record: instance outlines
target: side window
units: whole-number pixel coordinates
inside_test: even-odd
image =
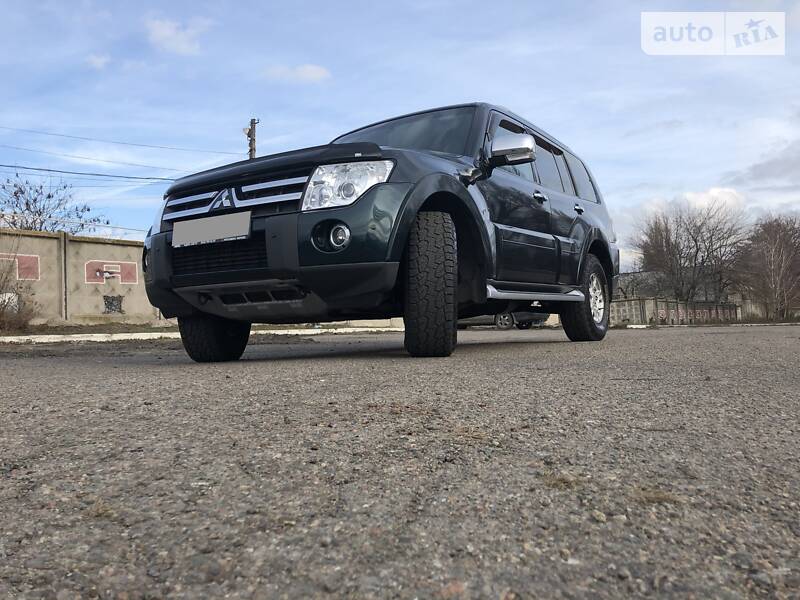
[[[552,152],[537,139],[537,146],[535,163],[541,185],[555,191],[564,191],[564,189],[558,169],[555,158]]]
[[[578,196],[586,200],[597,202],[597,198],[594,189],[593,185],[586,169],[581,161],[569,153],[564,153],[576,187]]]
[[[555,154],[556,161],[563,185],[565,192],[571,195],[575,195],[575,191],[567,165],[566,160],[563,153],[559,152]]]
[[[505,165],[498,168],[533,182],[534,180],[533,169],[531,163],[526,163],[517,165]],[[496,126],[491,138],[493,140],[498,134],[511,133],[525,133],[524,129],[513,122],[503,119]]]

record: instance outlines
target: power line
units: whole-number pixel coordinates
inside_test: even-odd
[[[110,182],[109,178],[103,177],[90,177],[67,175],[56,175],[32,173],[17,169],[13,170],[5,169],[0,169],[0,174],[42,178],[53,179],[57,179],[71,184],[72,181]],[[119,185],[141,186],[156,185],[165,185],[170,182],[165,182],[155,181],[146,183],[142,183],[134,181],[128,182],[120,182]]]
[[[0,167],[4,167],[17,170],[29,170],[63,174],[85,175],[110,178],[132,180],[155,181],[174,181],[174,178],[154,177],[118,175],[103,173],[99,173],[76,171],[62,170],[37,167],[29,167],[18,165],[0,164]]]
[[[5,130],[66,138],[112,144],[149,148],[189,152],[216,154],[222,154],[236,156],[243,156],[245,153],[240,153],[225,151],[179,147],[151,144],[147,144],[119,141],[80,136],[71,135],[30,129],[17,128],[5,126],[0,126],[0,128]]]
[[[12,145],[0,144],[0,148],[5,148],[22,151],[31,152],[55,156],[106,163],[137,167],[181,172],[180,169],[151,165],[111,160],[85,156],[54,152],[47,151],[16,146]]]

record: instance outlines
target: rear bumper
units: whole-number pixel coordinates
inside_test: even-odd
[[[248,261],[248,268],[241,268],[233,257],[226,267],[175,272],[170,231],[151,236],[146,242],[149,266],[145,273],[146,290],[151,303],[167,317],[182,316],[202,312],[234,319],[275,323],[336,320],[352,316],[375,317],[392,316],[395,312],[393,296],[400,262],[388,260],[389,240],[404,198],[410,186],[403,184],[385,184],[374,188],[352,206],[304,213],[292,213],[253,218],[250,235],[261,259]],[[352,233],[351,242],[344,250],[334,253],[320,251],[311,243],[311,232],[318,223],[331,220],[348,224]],[[221,242],[212,248],[224,258],[234,242]]]

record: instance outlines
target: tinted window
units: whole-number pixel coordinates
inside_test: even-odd
[[[562,191],[564,190],[554,156],[548,148],[539,144],[537,140],[537,146],[535,163],[541,185],[550,189],[557,191]]]
[[[534,181],[533,169],[531,163],[525,163],[516,165],[505,165],[498,167],[501,169],[526,179],[532,182]],[[502,120],[497,126],[492,136],[493,140],[498,134],[513,133],[524,133],[524,129],[517,125],[507,120]]]
[[[574,195],[575,191],[563,153],[556,153],[555,155],[556,161],[563,185],[565,191],[570,195]]]
[[[337,138],[333,143],[372,142],[381,146],[419,150],[429,150],[458,155],[466,155],[466,144],[473,118],[475,107],[463,107],[419,114],[396,119],[364,128]]]
[[[584,199],[596,202],[597,200],[593,185],[587,171],[582,162],[570,154],[564,153],[577,190],[577,195]]]

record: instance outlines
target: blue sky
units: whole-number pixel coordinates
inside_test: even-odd
[[[644,209],[683,197],[698,202],[719,196],[752,214],[800,209],[800,63],[796,49],[800,28],[800,1],[722,2],[479,2],[434,0],[402,2],[121,2],[4,0],[0,66],[3,84],[0,127],[42,130],[84,137],[245,153],[247,144],[242,130],[251,116],[260,117],[258,155],[327,142],[341,132],[392,115],[445,104],[482,100],[508,106],[564,141],[588,162],[599,182],[625,243]],[[662,57],[645,55],[639,46],[641,10],[775,10],[787,12],[787,56]],[[25,133],[0,128],[0,163],[130,175],[172,177],[234,160],[234,156],[143,148]],[[71,179],[77,196],[115,223],[146,230],[166,186]],[[3,147],[10,146],[89,158],[70,158]],[[134,163],[161,168],[127,166],[103,161]]]

